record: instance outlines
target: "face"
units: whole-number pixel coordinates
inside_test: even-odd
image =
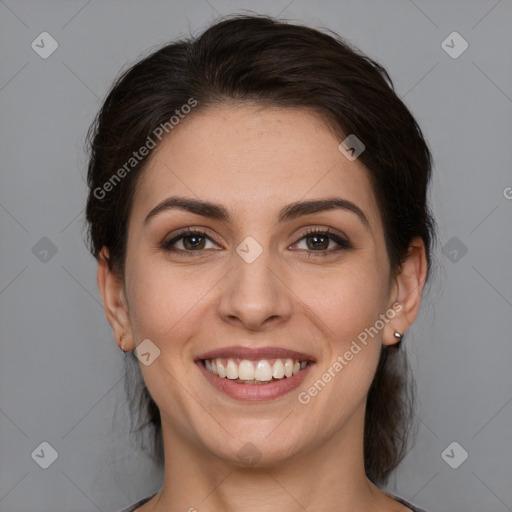
[[[304,110],[224,106],[205,110],[180,124],[153,154],[138,184],[130,217],[123,293],[128,336],[135,346],[148,338],[161,352],[149,365],[140,365],[147,386],[161,413],[165,440],[239,465],[244,463],[244,450],[255,450],[262,464],[273,464],[317,449],[329,439],[351,438],[361,433],[366,396],[376,369],[382,344],[392,344],[395,311],[389,312],[399,293],[388,263],[382,222],[366,170],[358,160],[350,161],[337,149],[340,141],[318,116]],[[218,373],[228,372],[227,378],[212,373],[212,361]]]

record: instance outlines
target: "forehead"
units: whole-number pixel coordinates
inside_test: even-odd
[[[260,218],[268,216],[270,222],[273,216],[283,205],[302,200],[336,196],[355,202],[363,209],[371,224],[380,226],[380,217],[367,170],[358,160],[350,161],[338,150],[340,140],[319,115],[302,109],[223,105],[205,109],[182,121],[158,146],[149,160],[137,187],[132,211],[134,216],[146,214],[156,204],[171,195],[180,195],[226,204],[236,214]]]

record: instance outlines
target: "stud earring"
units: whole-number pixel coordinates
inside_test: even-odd
[[[121,336],[119,343],[119,347],[123,352],[124,353],[128,353],[126,352],[128,351],[124,350],[123,345],[124,344],[123,340],[123,336]]]
[[[394,331],[393,336],[394,334],[395,340],[396,338],[399,343],[402,340],[403,336],[403,334],[397,331]]]

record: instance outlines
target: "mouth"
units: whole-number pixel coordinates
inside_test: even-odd
[[[216,389],[233,398],[241,400],[258,401],[274,399],[287,393],[299,386],[315,361],[312,356],[294,351],[277,348],[267,348],[251,349],[243,347],[232,347],[207,353],[194,360],[206,378]]]
[[[228,379],[238,383],[252,385],[256,384],[261,385],[291,377],[307,367],[308,361],[288,358],[284,359],[279,358],[275,359],[262,359],[254,361],[232,357],[234,358],[218,358],[201,360],[207,371],[222,378]]]

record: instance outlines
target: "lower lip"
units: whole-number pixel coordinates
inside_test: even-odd
[[[282,379],[265,384],[242,384],[226,378],[222,378],[208,371],[201,361],[197,361],[197,365],[204,376],[214,388],[235,399],[245,401],[265,401],[275,399],[284,395],[297,388],[302,382],[314,363],[310,363],[303,369],[291,377],[285,377]]]

